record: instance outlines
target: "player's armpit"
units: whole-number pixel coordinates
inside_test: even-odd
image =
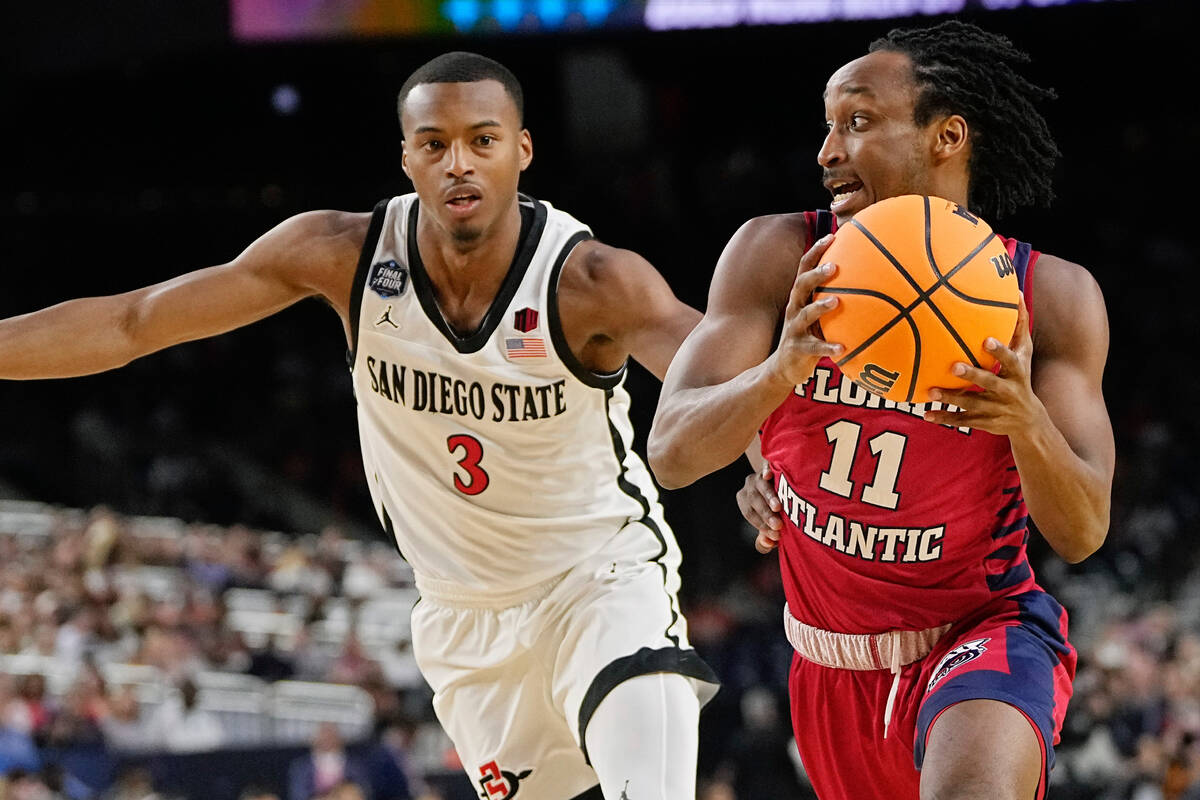
[[[557,290],[564,333],[580,362],[597,373],[616,372],[630,355],[661,380],[681,343],[701,318],[700,313],[678,299],[663,278],[649,262],[632,251],[615,248],[593,240],[579,245],[564,267]]]
[[[347,307],[358,247],[364,239],[368,215],[352,215],[339,212],[313,212],[289,219],[257,240],[232,262],[191,272],[146,288],[110,296],[71,300],[43,310],[0,321],[0,378],[17,379],[56,378],[92,374],[121,366],[137,358],[178,343],[219,334],[261,319],[309,295],[324,294],[333,304]]]
[[[649,459],[656,476],[666,487],[683,486],[733,461],[746,449],[761,423],[792,389],[769,376],[762,366],[773,350],[776,332],[805,249],[808,230],[802,215],[782,215],[749,221],[733,237],[717,263],[705,317],[686,340],[668,370],[648,446]]]

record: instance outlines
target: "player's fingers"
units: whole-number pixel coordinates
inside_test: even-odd
[[[777,541],[770,538],[765,534],[759,533],[755,541],[755,546],[758,551],[763,554],[771,553],[778,545]]]
[[[820,263],[821,257],[835,238],[833,234],[827,234],[816,241],[802,257],[799,264],[799,268],[802,273],[811,270]]]
[[[836,264],[827,263],[806,271],[802,269],[798,271],[789,296],[787,313],[794,314],[806,306],[815,288],[835,274],[837,269]]]
[[[988,391],[997,391],[1003,389],[1004,379],[990,370],[981,369],[962,362],[956,362],[951,369],[952,374],[967,381],[976,386]],[[933,397],[933,399],[945,399],[941,397]],[[937,390],[944,393],[949,390]],[[968,392],[965,394],[978,394]]]
[[[810,328],[822,317],[838,306],[840,300],[835,296],[829,296],[814,300],[800,307],[785,323],[785,327],[789,335],[795,336],[800,335],[810,335]]]
[[[935,424],[946,425],[952,427],[970,427],[968,412],[962,411],[952,411],[944,410],[932,411],[933,410],[924,412],[923,419],[926,421]]]
[[[770,480],[760,475],[751,476],[752,485],[764,502],[769,510],[776,513],[781,510],[781,504],[776,493],[773,485]]]
[[[1018,317],[1010,348],[1015,351],[1022,354],[1032,351],[1032,342],[1029,313],[1025,296],[1021,293],[1018,304]]]
[[[1009,378],[1023,378],[1025,373],[1024,361],[1018,352],[1004,345],[998,340],[993,337],[988,337],[984,342],[984,348],[1001,364],[1000,375]]]

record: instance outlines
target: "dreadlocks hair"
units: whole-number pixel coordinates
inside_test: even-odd
[[[913,77],[919,93],[914,109],[914,123],[924,125],[940,115],[959,114],[967,121],[972,149],[969,164],[969,205],[987,218],[1002,217],[1026,205],[1048,206],[1053,197],[1051,173],[1060,152],[1035,104],[1056,97],[1053,90],[1037,86],[1017,73],[1014,66],[1029,62],[1029,55],[1015,48],[1007,38],[955,19],[927,28],[895,29],[870,44],[869,52],[888,51],[906,54],[913,64]]]
[[[418,85],[436,83],[464,83],[488,80],[495,80],[502,84],[516,106],[519,122],[523,125],[524,104],[522,87],[514,74],[500,63],[484,56],[469,52],[455,51],[443,54],[429,61],[414,71],[405,82],[398,93],[397,110],[401,123],[408,94]]]

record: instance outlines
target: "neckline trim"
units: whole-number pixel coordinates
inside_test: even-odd
[[[546,205],[524,195],[519,195],[518,199],[522,220],[521,232],[515,254],[500,288],[488,309],[478,329],[466,336],[461,336],[450,327],[437,303],[433,287],[420,255],[417,240],[417,226],[420,201],[415,199],[409,208],[407,224],[407,260],[410,268],[414,290],[427,318],[459,353],[474,353],[482,349],[497,328],[522,281],[539,246],[547,219]]]

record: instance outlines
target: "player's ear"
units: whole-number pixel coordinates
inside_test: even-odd
[[[412,176],[407,163],[407,145],[406,141],[402,140],[402,164],[401,164],[403,172],[411,179]]]
[[[936,125],[936,139],[934,143],[934,156],[940,159],[947,159],[962,155],[966,155],[969,142],[969,130],[966,120],[960,115],[954,114],[941,119]]]
[[[527,129],[522,129],[519,143],[520,153],[519,162],[521,171],[523,171],[528,167],[532,160],[533,154],[531,135]]]

